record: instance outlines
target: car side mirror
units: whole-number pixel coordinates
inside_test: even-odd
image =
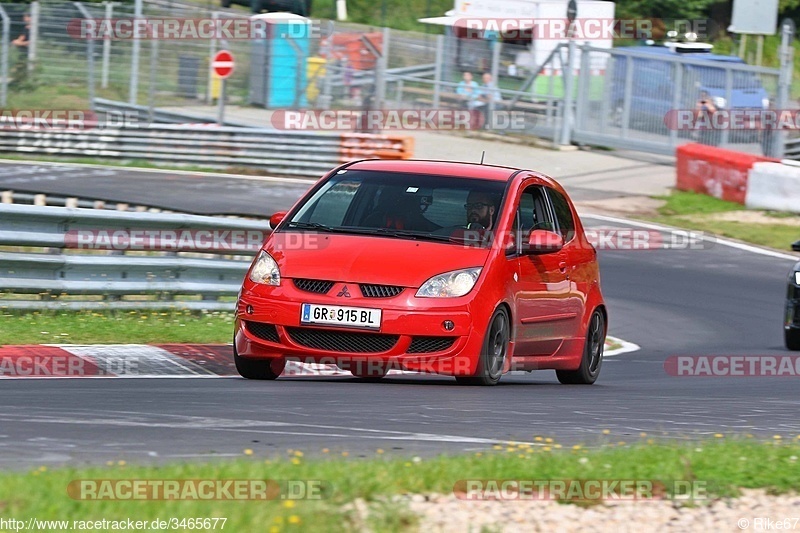
[[[795,242],[792,245],[792,250],[800,252],[800,240]]]
[[[564,244],[563,238],[560,234],[550,231],[542,229],[536,229],[531,232],[528,242],[528,246],[527,253],[534,254],[546,254],[558,252],[563,248]]]
[[[287,214],[287,211],[280,211],[275,213],[270,217],[269,222],[271,229],[275,229],[281,222]]]

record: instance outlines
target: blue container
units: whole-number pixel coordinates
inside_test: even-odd
[[[262,21],[265,25],[265,38],[254,40],[251,56],[250,81],[250,103],[270,108],[305,108],[308,104],[306,95],[307,83],[307,61],[309,57],[310,41],[312,26],[310,19],[287,13],[273,13],[251,17],[255,21]]]

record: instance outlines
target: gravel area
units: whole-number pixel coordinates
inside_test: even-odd
[[[800,530],[800,494],[770,495],[764,490],[742,490],[738,498],[713,500],[693,506],[671,500],[613,501],[586,507],[570,504],[560,504],[554,501],[468,501],[459,499],[453,495],[408,495],[396,498],[407,504],[411,512],[419,518],[419,532],[501,532],[506,533],[539,532],[632,532],[662,531],[689,532],[720,532],[782,530]],[[366,505],[360,500],[354,506],[361,514],[366,511]],[[772,520],[770,528],[766,520]]]

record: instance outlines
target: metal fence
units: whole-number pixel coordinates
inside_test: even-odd
[[[690,110],[696,104],[700,87],[713,86],[722,91],[728,104],[741,100],[741,93],[754,90],[765,94],[755,107],[788,105],[788,84],[792,78],[792,61],[782,57],[783,70],[720,61],[714,69],[679,54],[646,54],[623,48],[608,49],[548,42],[546,48],[492,39],[461,38],[449,27],[444,35],[394,30],[330,21],[312,21],[306,35],[283,38],[280,47],[267,39],[101,40],[76,39],[69,31],[70,23],[91,17],[112,19],[134,17],[131,4],[86,4],[45,0],[28,5],[3,4],[11,28],[2,34],[5,41],[21,30],[23,10],[30,9],[32,18],[26,64],[24,50],[11,50],[8,100],[12,108],[32,84],[67,85],[93,96],[154,108],[210,105],[219,93],[219,83],[210,73],[209,58],[223,46],[234,53],[237,67],[225,86],[228,103],[274,108],[355,109],[393,108],[404,109],[475,109],[474,103],[459,87],[466,71],[480,84],[482,75],[491,74],[491,89],[500,94],[478,109],[487,120],[486,128],[501,133],[533,134],[558,144],[583,143],[672,154],[676,145],[693,140],[754,152],[769,152],[779,156],[784,137],[774,140],[772,134],[722,132],[718,137],[700,138],[700,133],[666,129],[664,115],[676,107]],[[174,5],[147,3],[143,18],[246,19],[245,14]],[[513,129],[493,121],[500,111],[513,112],[524,120]],[[274,100],[269,96],[271,84],[280,84],[291,95]],[[0,101],[6,84],[0,79]]]
[[[250,260],[270,230],[266,221],[173,214],[134,213],[85,209],[0,204],[0,216],[4,222],[0,234],[0,308],[108,308],[119,309],[154,308],[233,309],[233,298],[237,294]],[[148,235],[154,235],[153,244],[144,246],[146,251],[122,250],[122,243],[129,243],[138,230],[145,245]],[[172,241],[165,240],[171,231]]]

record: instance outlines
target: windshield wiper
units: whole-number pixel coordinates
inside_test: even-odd
[[[331,232],[336,231],[336,229],[326,225],[318,223],[306,222],[291,222],[286,226],[290,228],[305,229],[314,229],[318,230]]]

